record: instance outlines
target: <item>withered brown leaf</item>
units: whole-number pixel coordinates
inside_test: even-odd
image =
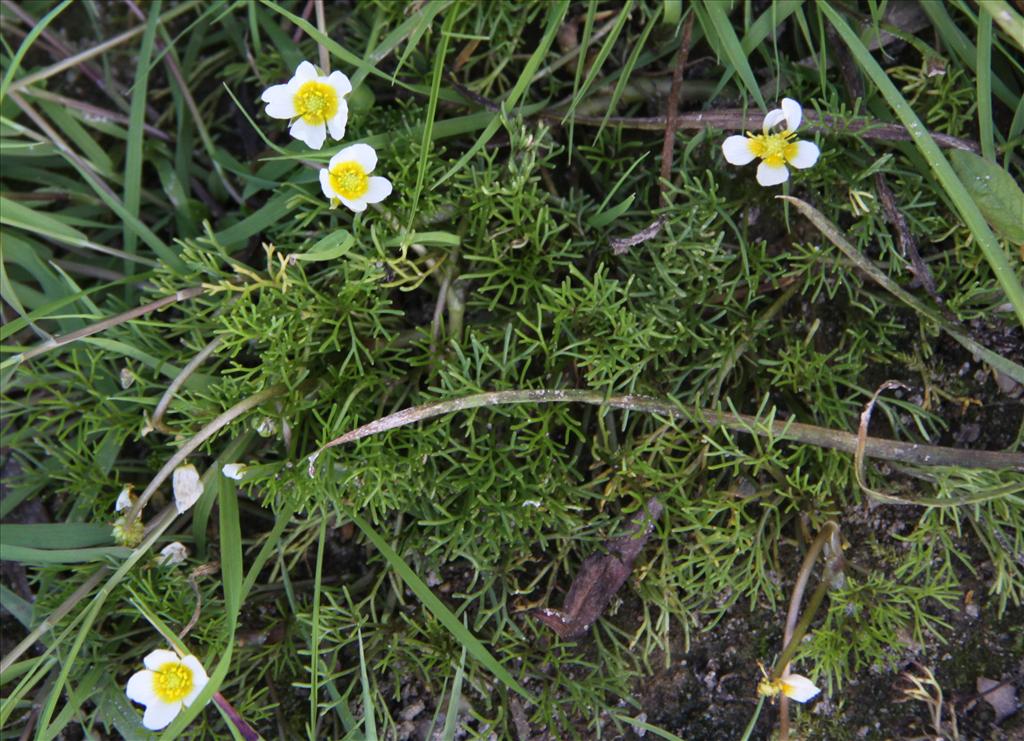
[[[584,561],[570,588],[562,609],[543,608],[534,611],[533,615],[553,630],[563,639],[571,639],[584,635],[606,608],[615,594],[625,582],[631,573],[634,560],[644,547],[663,508],[657,498],[650,498],[642,511],[636,513],[627,527],[624,535],[604,542],[604,552],[593,554]]]

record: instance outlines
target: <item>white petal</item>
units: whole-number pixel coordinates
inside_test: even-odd
[[[183,658],[180,662],[188,667],[193,673],[193,688],[191,692],[181,700],[186,707],[192,704],[209,681],[209,679],[202,665],[195,656],[190,655]]]
[[[784,98],[781,103],[781,107],[784,112],[787,124],[786,131],[795,131],[800,125],[802,118],[802,106],[796,101],[790,98]]]
[[[812,142],[804,141],[795,142],[797,149],[797,155],[787,161],[789,164],[798,169],[805,169],[814,165],[818,160],[820,153],[818,146]]]
[[[763,186],[771,186],[780,184],[789,179],[789,173],[787,167],[784,165],[777,167],[773,167],[762,161],[758,167],[756,178],[758,183]]]
[[[301,82],[305,82],[317,79],[318,76],[316,68],[308,61],[304,61],[299,64],[293,77],[293,80],[297,80]]]
[[[339,99],[349,94],[352,90],[352,86],[348,77],[339,71],[331,72],[331,74],[322,81],[333,87]]]
[[[806,702],[820,693],[820,689],[809,679],[801,675],[796,674],[792,674],[782,679],[783,689],[783,693],[789,698],[802,703]]]
[[[333,168],[339,162],[354,161],[363,167],[364,171],[368,173],[373,171],[377,163],[377,156],[373,147],[363,143],[359,143],[344,148],[331,158],[329,166]]]
[[[247,465],[240,463],[230,463],[222,465],[222,472],[224,476],[236,480],[241,480],[244,476]]]
[[[338,104],[338,109],[335,115],[326,122],[327,127],[331,137],[337,141],[343,139],[346,127],[348,114],[348,108],[347,103],[343,100],[339,99]]]
[[[308,146],[313,149],[319,150],[323,145],[326,138],[326,128],[323,123],[315,124],[307,124],[304,119],[300,117],[292,125],[289,132],[292,137],[301,140]]]
[[[367,207],[367,202],[363,199],[352,200],[339,195],[338,198],[344,205],[354,212],[359,213],[364,212]]]
[[[294,86],[289,82],[288,84],[276,85],[265,90],[261,96],[261,100],[267,103],[265,113],[272,118],[283,119],[290,119],[298,115],[294,105]]]
[[[750,140],[746,136],[738,135],[734,135],[729,137],[723,142],[722,147],[723,154],[727,162],[734,165],[746,165],[755,159],[755,156],[751,150],[749,144]]]
[[[381,177],[373,176],[368,179],[368,189],[362,198],[368,203],[379,203],[389,196],[392,192],[393,188],[392,184],[388,179]]]
[[[154,688],[154,680],[155,676],[153,671],[143,670],[132,675],[129,679],[126,686],[126,694],[129,700],[145,705],[159,701]]]
[[[161,730],[171,723],[181,710],[182,704],[180,701],[172,703],[165,703],[161,701],[148,704],[143,719],[143,726],[150,730]]]
[[[186,561],[188,554],[188,549],[182,543],[175,541],[164,547],[160,552],[161,557],[159,563],[162,565],[177,565]]]
[[[203,493],[204,488],[198,472],[194,465],[186,464],[175,469],[172,478],[172,484],[177,512],[182,513],[191,508]]]
[[[132,493],[132,486],[126,486],[120,492],[115,504],[115,512],[121,512],[130,508],[133,506],[135,499]]]
[[[763,123],[763,130],[766,134],[773,127],[785,120],[786,116],[785,112],[781,109],[775,109],[766,114]]]
[[[156,649],[148,654],[143,660],[146,668],[155,671],[165,664],[172,662],[179,663],[179,657],[175,652],[164,649]]]
[[[328,169],[321,169],[319,172],[319,178],[323,194],[328,200],[340,197],[334,190],[331,184],[330,175]]]

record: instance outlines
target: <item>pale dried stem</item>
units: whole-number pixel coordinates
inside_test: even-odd
[[[201,349],[173,380],[159,401],[149,422],[153,428],[167,434],[174,434],[174,431],[163,424],[162,418],[178,390],[204,361],[220,346],[223,338],[218,336]]]
[[[856,434],[798,422],[761,420],[750,415],[684,406],[651,397],[633,395],[607,396],[598,392],[577,389],[555,390],[538,389],[486,392],[405,409],[361,426],[331,441],[309,456],[310,475],[315,473],[314,465],[317,457],[325,450],[383,432],[442,415],[475,408],[508,404],[541,403],[581,403],[658,414],[677,419],[690,420],[711,426],[720,426],[743,433],[766,436],[852,453],[857,450],[858,438]],[[969,450],[902,442],[874,437],[865,439],[864,450],[869,457],[919,465],[925,465],[1024,471],[1024,453]]]

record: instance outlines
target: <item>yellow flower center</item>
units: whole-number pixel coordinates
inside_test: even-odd
[[[154,685],[154,691],[159,698],[166,703],[179,702],[193,691],[193,673],[190,668],[179,662],[166,662],[155,672]]]
[[[797,143],[793,141],[797,132],[785,131],[775,133],[752,135],[748,135],[748,145],[752,154],[762,159],[771,167],[779,167],[796,157],[798,150]]]
[[[333,87],[325,83],[313,80],[303,83],[294,97],[293,101],[296,112],[301,117],[309,124],[314,125],[323,123],[334,116],[338,110],[338,96]]]
[[[766,677],[759,682],[757,690],[760,695],[766,697],[776,697],[782,690],[782,684],[781,680],[777,680],[773,681]]]
[[[331,184],[336,193],[349,200],[354,200],[364,196],[368,189],[368,175],[359,163],[352,161],[340,162],[329,170]]]

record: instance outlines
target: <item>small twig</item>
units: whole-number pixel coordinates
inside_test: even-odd
[[[942,299],[937,290],[937,285],[929,267],[920,256],[916,242],[904,216],[897,206],[893,192],[887,181],[884,173],[878,171],[875,175],[875,183],[887,221],[894,227],[903,254],[909,258],[911,263],[911,270],[915,279],[937,303],[942,303]]]
[[[680,90],[689,55],[691,34],[695,17],[695,13],[690,13],[683,30],[683,35],[672,77],[672,81],[667,101],[665,134],[663,141],[659,188],[659,206],[664,208],[667,204],[667,190],[672,168],[676,133],[676,120],[678,113]]]
[[[827,114],[820,116],[815,111],[804,111],[804,119],[810,130],[827,134],[847,134],[860,136],[865,139],[891,141],[911,141],[912,137],[903,125],[886,123],[866,118],[843,119]],[[699,112],[681,113],[676,118],[675,125],[677,130],[695,130],[710,128],[728,130],[757,128],[760,124],[760,112],[740,109],[723,109]],[[665,116],[647,117],[608,117],[574,114],[572,118],[577,124],[595,126],[603,125],[640,130],[663,131],[667,123]],[[940,147],[961,149],[980,154],[980,147],[975,142],[931,131],[931,136]],[[547,120],[561,121],[566,114],[555,111],[542,111],[536,115]]]
[[[25,90],[24,95],[57,103],[66,107],[76,109],[95,117],[125,125],[129,125],[129,117],[117,112],[102,108],[84,101],[65,96],[46,90],[34,87]],[[146,134],[166,142],[173,141],[173,137],[162,129],[144,122],[143,127]]]
[[[303,7],[301,15],[301,19],[308,21],[312,14],[313,6],[313,0],[307,0],[306,4]],[[297,44],[303,37],[304,32],[300,27],[296,27],[292,37],[292,41]],[[282,24],[283,26],[286,22],[282,17]]]
[[[324,5],[323,0],[314,0],[314,7],[316,18],[317,31],[326,36],[327,32]],[[318,42],[318,54],[319,64],[322,74],[326,75],[330,74],[330,58],[329,53],[324,43]]]

